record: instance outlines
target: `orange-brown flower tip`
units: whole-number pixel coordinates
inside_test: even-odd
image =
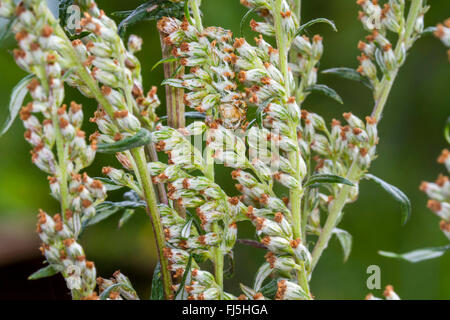
[[[429,201],[428,199],[427,207],[431,210],[436,213],[440,211],[441,211],[442,207],[440,202],[436,200],[430,199]]]

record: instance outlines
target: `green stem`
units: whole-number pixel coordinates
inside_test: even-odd
[[[145,157],[144,148],[131,149],[131,153],[135,161],[137,168],[137,175],[143,190],[147,206],[147,212],[151,220],[153,228],[161,269],[162,279],[165,298],[169,300],[172,292],[171,285],[171,278],[167,259],[164,256],[165,240],[162,225],[160,221],[159,212],[157,206],[157,201],[156,196],[147,167],[147,162]]]
[[[284,85],[286,93],[286,100],[290,97],[291,91],[289,80],[288,57],[288,41],[287,36],[283,29],[281,12],[282,8],[282,0],[275,0],[273,3],[273,12],[276,38],[280,61],[280,68],[284,78]],[[303,195],[303,190],[301,186],[302,179],[300,175],[300,154],[298,146],[297,146],[296,150],[289,153],[288,158],[296,172],[296,178],[300,187],[290,190],[290,200],[292,216],[292,222],[294,238],[302,240],[302,229],[301,224],[302,220],[301,215],[301,203]],[[302,271],[297,271],[297,278],[298,282],[306,292],[310,292],[305,269],[303,266]],[[297,139],[297,125],[291,121],[289,124],[291,131],[291,138],[295,140]],[[301,261],[296,261],[301,265],[303,265]]]
[[[312,272],[320,258],[323,252],[326,248],[335,228],[340,220],[342,212],[350,193],[352,187],[350,186],[344,185],[336,198],[333,202],[326,221],[324,226],[321,232],[318,240],[313,250],[312,255],[312,263],[311,272]],[[357,177],[359,169],[355,163],[353,163],[348,172],[347,177],[350,181],[354,181]]]
[[[220,300],[223,300],[223,277],[224,257],[220,245],[213,248],[214,264],[215,279],[217,284],[220,288]],[[216,180],[215,179],[214,162],[213,155],[215,151],[207,146],[205,150],[206,156],[206,169],[205,176],[212,181]],[[217,234],[220,234],[220,228],[219,223],[215,222],[212,227],[213,231]]]
[[[61,211],[61,215],[65,221],[65,213],[69,206],[68,201],[69,195],[67,173],[67,149],[65,148],[64,139],[62,135],[59,123],[57,112],[57,107],[53,105],[52,108],[52,123],[55,130],[55,137],[57,153],[60,183],[60,191]]]
[[[192,9],[194,17],[195,22],[195,26],[200,33],[203,32],[203,28],[202,21],[199,8],[199,1],[201,0],[190,0],[190,5]]]
[[[402,50],[408,50],[411,45],[413,41],[412,37],[414,30],[415,24],[417,19],[421,13],[422,5],[422,0],[412,0],[412,2],[408,16],[404,32],[400,35],[394,52],[398,62],[403,54]],[[387,76],[385,75],[380,83],[380,88],[376,93],[376,97],[375,106],[373,110],[372,115],[378,121],[380,120],[385,106],[390,93],[401,66],[400,64]]]
[[[45,66],[41,66],[36,69],[36,71],[39,77],[44,88],[48,94],[51,107],[51,119],[53,127],[55,131],[55,142],[57,151],[58,165],[59,178],[60,192],[61,214],[65,222],[65,213],[69,206],[69,195],[67,173],[67,150],[64,143],[64,139],[61,130],[59,122],[59,118],[57,112],[57,107],[54,103],[53,99],[53,95],[50,88],[46,72],[45,71]]]
[[[220,300],[223,300],[223,277],[224,257],[220,246],[213,248],[214,264],[215,280],[217,284],[220,288]],[[206,146],[205,152],[206,162],[206,169],[205,176],[212,181],[216,180],[215,179],[214,160],[213,158],[214,150]],[[190,0],[190,5],[192,9],[194,17],[195,22],[195,26],[200,33],[203,31],[203,27],[199,7],[199,0]],[[219,223],[215,222],[212,227],[213,231],[218,234],[220,233],[220,228]],[[212,115],[211,110],[206,115],[211,117]]]

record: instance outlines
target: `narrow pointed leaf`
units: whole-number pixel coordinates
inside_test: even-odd
[[[278,288],[278,283],[276,279],[272,279],[272,280],[260,289],[260,291],[263,295],[263,296],[268,298],[270,299],[274,299],[276,295]]]
[[[323,94],[333,99],[338,102],[338,103],[343,104],[343,101],[339,94],[333,89],[325,85],[320,84],[316,84],[311,86],[310,86],[304,91],[310,92],[315,91]]]
[[[249,300],[254,300],[254,297],[258,292],[253,289],[249,287],[244,285],[241,282],[240,287],[242,291]]]
[[[325,23],[331,26],[334,31],[336,32],[338,31],[334,22],[331,20],[324,18],[316,18],[318,19],[314,19],[304,24],[297,29],[295,33],[294,38],[300,35],[308,28],[315,24],[320,23]]]
[[[6,44],[7,40],[13,35],[13,33],[11,29],[15,21],[15,19],[7,19],[9,20],[2,19],[2,24],[0,24],[1,29],[0,32],[0,48],[2,48],[7,45]]]
[[[190,283],[191,281],[191,268],[193,257],[191,254],[187,263],[183,277],[179,285],[179,288],[175,296],[175,300],[187,300],[188,296],[188,294],[185,289],[185,287],[186,283]]]
[[[152,280],[152,284],[150,300],[164,300],[164,292],[162,279],[161,270],[161,266],[159,262],[158,262],[154,271]]]
[[[108,144],[98,144],[98,149],[96,150],[100,153],[114,154],[115,153],[137,148],[142,146],[147,145],[151,142],[151,134],[147,129],[142,129],[133,136],[114,143]]]
[[[125,19],[121,21],[118,27],[119,33],[122,38],[124,36],[127,28],[139,22],[143,21],[154,20],[158,20],[165,16],[169,16],[178,18],[182,18],[184,11],[184,4],[182,1],[178,3],[169,1],[161,0],[151,0],[144,3],[139,6],[134,10],[124,11],[114,13],[115,16],[125,17]]]
[[[259,291],[261,289],[262,285],[265,280],[272,272],[273,271],[269,263],[264,263],[258,270],[255,278],[254,289],[255,291]]]
[[[305,187],[317,187],[321,185],[321,184],[334,183],[343,184],[351,186],[355,185],[349,180],[343,177],[335,175],[327,174],[317,174],[312,176],[311,176],[304,186]]]
[[[101,181],[103,185],[104,185],[108,192],[109,191],[113,191],[118,190],[124,187],[125,186],[118,185],[112,180],[108,178],[100,177],[96,177],[93,179]]]
[[[367,87],[373,90],[373,86],[370,81],[367,77],[365,77],[355,70],[350,68],[340,67],[342,68],[333,68],[322,71],[323,74],[330,74],[339,76],[346,79],[355,81],[359,82],[363,84]]]
[[[409,199],[401,190],[394,186],[371,174],[366,174],[365,177],[372,180],[382,187],[389,194],[396,200],[401,203],[402,224],[404,225],[409,220],[411,213],[411,203]]]
[[[445,246],[425,248],[417,250],[402,254],[393,253],[393,252],[380,251],[378,252],[381,256],[392,258],[399,259],[413,263],[415,263],[441,257],[445,252],[450,251],[450,245]]]
[[[243,36],[243,32],[245,24],[247,20],[250,15],[258,10],[264,8],[261,6],[253,8],[249,10],[245,13],[245,15],[241,18],[240,25],[240,33],[241,37]]]
[[[122,211],[120,210],[129,209],[142,208],[146,206],[145,202],[141,200],[137,201],[125,201],[117,202],[105,201],[100,204],[96,207],[96,215],[90,219],[85,221],[83,224],[83,229],[89,226],[91,226],[105,220],[116,213]]]
[[[333,232],[337,237],[340,243],[343,250],[344,256],[344,261],[345,263],[348,259],[350,255],[352,247],[352,235],[346,231],[338,228],[334,228]]]
[[[181,234],[181,238],[186,240],[187,239],[188,239],[191,233],[191,230],[193,222],[194,221],[193,218],[190,218],[185,224],[182,229]]]
[[[151,69],[151,71],[152,71],[161,64],[173,62],[175,62],[179,60],[179,58],[173,57],[166,57],[168,58],[164,58],[158,61]]]
[[[133,209],[126,209],[123,214],[119,221],[118,226],[118,228],[121,228],[125,223],[129,221],[130,218],[134,216],[135,212],[135,210]]]
[[[6,133],[9,129],[17,117],[22,106],[25,98],[28,92],[27,86],[31,81],[34,75],[28,75],[19,82],[14,88],[10,98],[9,107],[9,115],[0,132],[0,137]]]
[[[187,119],[202,120],[206,118],[206,114],[201,112],[193,111],[188,111],[190,112],[185,112],[185,118]],[[168,118],[168,116],[164,116],[160,117],[160,120],[167,120]]]
[[[60,270],[54,265],[49,265],[47,266],[42,268],[35,272],[27,278],[29,279],[27,280],[36,280],[44,278],[50,277],[60,272]]]

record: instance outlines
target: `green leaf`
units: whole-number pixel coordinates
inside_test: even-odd
[[[257,293],[258,292],[249,287],[241,283],[240,286],[240,287],[242,291],[249,300],[254,300],[254,297]]]
[[[124,209],[132,209],[145,207],[146,205],[144,201],[127,201],[117,202],[105,201],[101,203],[96,207],[96,215],[83,223],[83,229],[87,227],[98,223],[108,218],[114,214]]]
[[[344,230],[338,228],[334,228],[333,232],[337,237],[340,243],[343,250],[344,256],[344,261],[345,263],[350,255],[352,247],[352,235],[348,232]]]
[[[156,266],[153,274],[152,283],[151,293],[150,300],[164,300],[164,292],[162,278],[161,270],[161,266],[159,262],[158,262]]]
[[[99,300],[107,300],[109,297],[111,292],[115,291],[119,291],[120,288],[123,288],[128,291],[135,292],[134,288],[124,283],[117,283],[110,286],[102,292],[99,298],[101,299]]]
[[[142,146],[147,145],[151,142],[151,132],[143,128],[137,132],[134,136],[124,139],[114,143],[108,144],[98,144],[98,149],[96,150],[100,153],[115,154],[115,153],[137,148]]]
[[[135,212],[135,210],[133,209],[126,209],[123,214],[119,221],[118,226],[118,228],[121,228],[130,218],[134,216]]]
[[[194,220],[192,219],[194,218],[190,218],[185,224],[182,229],[180,236],[181,238],[185,240],[189,238],[190,237],[192,225]]]
[[[411,213],[411,204],[409,199],[401,190],[394,186],[371,174],[366,174],[365,177],[372,180],[378,184],[396,200],[401,203],[401,208],[402,220],[403,226],[409,220]]]
[[[368,78],[362,75],[358,72],[356,70],[349,68],[342,67],[338,68],[333,68],[322,71],[322,74],[330,74],[339,76],[346,79],[356,81],[361,83],[373,90],[373,86]]]
[[[229,252],[224,256],[224,266],[225,264],[223,275],[225,279],[230,279],[234,277],[235,273],[235,261],[233,251]]]
[[[338,102],[338,103],[343,104],[343,100],[335,90],[325,85],[320,84],[317,84],[310,86],[304,90],[308,92],[315,91],[319,92],[333,99]]]
[[[191,268],[193,257],[191,254],[187,263],[183,277],[179,285],[179,288],[175,296],[175,300],[187,300],[188,296],[188,294],[185,289],[185,287],[186,283],[190,283],[191,281]]]
[[[274,299],[276,295],[278,288],[278,283],[276,279],[272,279],[271,281],[260,289],[260,291],[263,295],[264,296],[270,299]]]
[[[249,16],[253,13],[260,9],[265,8],[262,6],[257,6],[259,7],[255,7],[247,11],[243,17],[241,18],[240,25],[240,34],[241,38],[243,36],[243,32],[244,26]]]
[[[51,264],[38,270],[28,277],[28,280],[36,280],[53,276],[60,272],[60,270],[54,265]]]
[[[2,48],[7,40],[13,35],[13,33],[11,29],[15,21],[15,18],[11,19],[3,19],[3,17],[0,21],[5,22],[1,24],[0,25],[1,28],[0,33],[0,48]]]
[[[254,290],[259,291],[261,288],[263,283],[268,276],[272,273],[273,269],[271,268],[269,263],[264,263],[258,270],[255,279],[254,286]]]
[[[447,120],[446,125],[444,130],[444,134],[445,138],[450,145],[450,117],[448,117]]]
[[[175,57],[166,57],[168,58],[164,58],[158,61],[151,69],[152,72],[157,66],[159,66],[161,64],[173,62],[175,62],[179,60],[179,58]]]
[[[14,88],[10,98],[9,107],[9,115],[2,128],[0,132],[0,137],[6,133],[9,129],[17,117],[22,106],[25,98],[28,92],[27,86],[35,76],[30,74],[21,80]]]
[[[378,253],[383,256],[391,258],[400,259],[411,263],[415,263],[441,257],[445,252],[450,251],[450,245],[445,246],[425,248],[417,250],[402,254],[392,253],[393,252],[379,251]]]
[[[316,18],[318,19],[314,19],[304,24],[297,29],[295,33],[293,38],[294,38],[302,34],[304,30],[315,24],[320,23],[325,23],[331,26],[334,31],[336,32],[338,31],[336,27],[334,22],[328,19],[324,18]]]
[[[323,184],[334,183],[343,184],[351,186],[355,185],[349,180],[343,177],[335,175],[327,174],[316,174],[312,176],[311,176],[307,182],[305,183],[304,188],[309,187],[314,188],[312,187],[317,187]]]
[[[206,119],[206,115],[207,114],[196,111],[188,111],[190,112],[185,112],[185,118],[188,119],[201,120]],[[168,116],[164,116],[160,117],[160,120],[167,120],[168,118]]]
[[[195,25],[195,23],[192,19],[190,13],[189,1],[185,1],[184,8],[184,13],[186,18],[190,25]]]
[[[437,28],[435,26],[431,26],[426,28],[422,31],[421,36],[424,36],[433,35]]]
[[[58,8],[60,25],[64,28],[66,27],[67,23],[67,17],[68,19],[67,13],[67,9],[76,2],[74,1],[76,0],[59,0],[59,6]]]
[[[125,186],[119,185],[118,185],[112,180],[108,178],[102,177],[96,177],[93,179],[101,181],[102,183],[105,187],[107,191],[113,191],[118,190],[124,187]]]
[[[118,27],[118,30],[121,37],[125,36],[126,29],[130,26],[142,21],[158,20],[165,16],[175,17],[178,18],[182,18],[184,11],[184,1],[177,3],[164,0],[150,0],[139,6],[135,10],[129,11],[121,11],[114,14],[116,16],[126,16],[125,20],[122,20]]]

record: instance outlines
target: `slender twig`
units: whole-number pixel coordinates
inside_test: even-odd
[[[406,24],[406,28],[404,32],[400,36],[395,49],[395,55],[398,62],[400,59],[402,54],[402,50],[407,50],[411,43],[412,39],[411,39],[417,19],[421,12],[423,0],[413,0],[411,5]],[[388,76],[384,76],[380,84],[380,88],[376,94],[377,94],[375,106],[373,110],[372,115],[378,121],[380,120],[385,106],[390,93],[399,71],[400,65],[398,65]]]
[[[323,252],[327,246],[335,228],[339,221],[341,217],[342,211],[345,205],[351,190],[351,186],[344,185],[335,200],[333,200],[327,219],[312,253],[312,263],[311,272],[312,272],[320,258]],[[357,166],[354,162],[348,171],[347,178],[351,181],[355,180],[359,171]]]

